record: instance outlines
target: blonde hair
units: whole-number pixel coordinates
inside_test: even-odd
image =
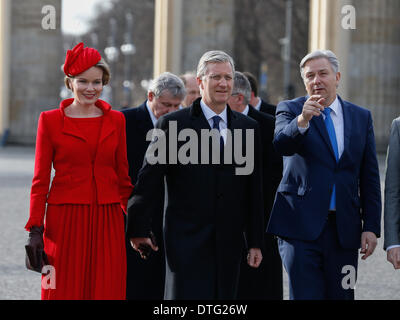
[[[94,67],[98,67],[98,68],[102,69],[103,73],[102,77],[102,81],[103,85],[107,85],[109,83],[111,76],[110,68],[109,67],[106,61],[102,58],[101,59]],[[67,89],[72,90],[71,86],[70,85],[70,80],[74,79],[74,77],[71,77],[65,76],[64,81],[64,83]]]

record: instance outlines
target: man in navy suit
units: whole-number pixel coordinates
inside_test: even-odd
[[[354,299],[354,289],[358,259],[358,248],[364,260],[374,252],[381,229],[381,191],[372,120],[370,111],[343,100],[336,93],[340,78],[339,64],[335,54],[328,50],[318,50],[305,56],[299,65],[308,96],[282,102],[277,105],[274,145],[277,151],[284,156],[284,164],[283,177],[278,188],[268,228],[269,232],[279,236],[279,248],[284,266],[289,276],[290,292],[290,299]]]
[[[184,85],[180,78],[170,73],[165,72],[152,81],[148,90],[147,99],[143,104],[138,107],[127,109],[123,111],[126,121],[127,153],[129,165],[129,173],[133,185],[136,185],[138,173],[142,166],[146,150],[150,142],[146,140],[146,136],[154,127],[156,122],[159,117],[170,112],[178,110],[181,103],[185,96],[186,92]],[[159,252],[155,252],[145,260],[141,258],[139,254],[133,250],[128,239],[126,243],[127,257],[127,287],[126,296],[128,300],[159,300],[163,299],[164,293],[165,271],[165,259],[162,233],[163,217],[163,203],[159,203],[158,214],[154,216],[152,223],[152,229],[160,248]]]

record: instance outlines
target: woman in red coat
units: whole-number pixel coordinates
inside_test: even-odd
[[[124,219],[128,199],[133,189],[128,173],[128,165],[126,152],[125,119],[122,113],[112,110],[109,104],[99,99],[103,86],[108,83],[110,76],[109,69],[97,50],[85,47],[81,42],[73,50],[68,50],[64,66],[66,86],[73,92],[74,98],[62,101],[58,109],[42,112],[39,119],[36,146],[34,175],[31,189],[30,216],[25,228],[33,234],[37,236],[44,227],[44,248],[52,274],[42,282],[42,299],[125,299],[126,277],[126,261]],[[49,190],[52,165],[56,171]],[[48,284],[47,279],[52,279],[56,282]]]

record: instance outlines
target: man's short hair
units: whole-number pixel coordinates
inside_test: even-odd
[[[253,92],[255,97],[258,97],[258,83],[255,76],[251,73],[246,71],[242,73],[248,78],[251,88],[252,93]]]
[[[182,80],[177,76],[169,72],[164,72],[157,78],[152,80],[148,89],[148,92],[152,92],[158,99],[166,89],[172,96],[180,98],[183,100],[186,95],[186,91],[185,86]]]
[[[332,51],[328,50],[316,50],[308,54],[301,60],[300,65],[300,70],[301,76],[304,80],[304,68],[306,63],[311,60],[321,58],[326,58],[330,63],[334,72],[337,73],[339,70],[339,62],[336,56]]]
[[[251,87],[250,83],[248,79],[243,73],[236,71],[234,77],[234,85],[232,93],[233,96],[236,93],[241,93],[244,97],[244,104],[247,105],[250,103],[251,97]]]
[[[192,77],[196,78],[196,73],[191,71],[189,71],[185,72],[186,73],[180,75],[179,77],[183,82],[186,87],[187,79]]]
[[[197,69],[197,77],[199,78],[203,78],[207,73],[207,67],[209,63],[224,63],[228,62],[231,66],[233,74],[235,73],[235,68],[233,59],[226,53],[222,51],[215,50],[213,51],[209,51],[203,54],[199,61]]]

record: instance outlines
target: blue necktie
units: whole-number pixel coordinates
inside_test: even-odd
[[[213,129],[217,129],[220,133],[219,122],[223,119],[221,117],[216,115],[212,117],[213,123]],[[223,154],[224,142],[222,135],[220,134],[220,156],[221,158]]]
[[[339,158],[338,148],[335,131],[334,125],[331,117],[330,114],[332,110],[332,109],[328,107],[323,110],[323,112],[325,116],[325,123],[330,140],[333,149],[335,154],[336,161],[338,162]],[[331,210],[336,209],[336,196],[335,185],[333,185],[333,187],[330,204],[329,209]]]

